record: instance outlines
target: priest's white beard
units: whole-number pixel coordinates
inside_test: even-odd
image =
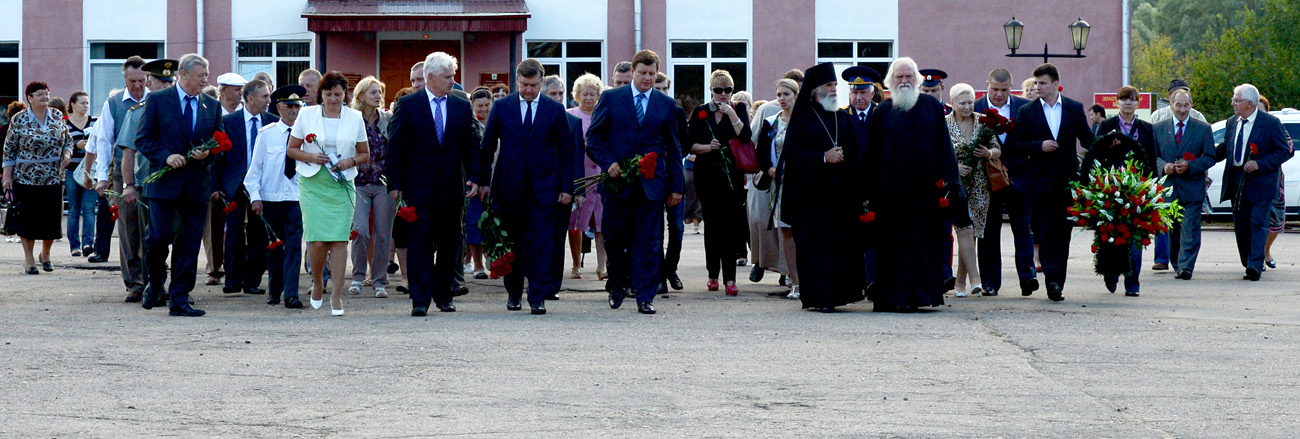
[[[817,101],[825,111],[830,112],[836,112],[838,109],[838,104],[837,95],[833,93],[826,94],[828,95],[818,97]]]
[[[919,98],[919,90],[914,86],[910,84],[900,84],[891,94],[891,98],[893,102],[893,110],[900,112],[906,112],[911,110],[917,102]]]

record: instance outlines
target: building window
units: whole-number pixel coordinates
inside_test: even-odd
[[[870,67],[883,76],[894,58],[893,41],[824,41],[817,42],[817,62],[831,62],[837,64],[837,70],[841,70],[850,65],[861,65]]]
[[[132,56],[139,56],[147,61],[160,58],[164,52],[164,44],[160,42],[91,42],[90,47],[89,61],[90,75],[90,86],[91,112],[93,116],[100,117],[99,112],[102,108],[102,104],[107,98],[111,91],[124,88],[125,82],[121,72],[123,61]]]
[[[239,41],[236,50],[240,75],[251,80],[256,73],[265,72],[271,75],[275,82],[275,87],[297,83],[299,74],[303,71],[312,68],[311,43],[307,41]]]
[[[15,42],[0,42],[0,108],[20,99],[20,90],[19,65],[20,60],[19,47],[19,43]],[[5,117],[0,114],[0,118]]]
[[[602,59],[603,55],[603,44],[599,41],[529,41],[527,45],[528,57],[536,59],[543,64],[545,75],[559,75],[566,81],[566,90],[571,93],[573,85],[577,78],[586,73],[590,73],[602,78],[606,82]]]
[[[671,43],[670,51],[672,79],[672,91],[676,99],[687,109],[704,102],[711,95],[706,89],[709,77],[714,70],[727,70],[735,81],[734,88],[736,92],[747,90],[749,76],[748,61],[748,43],[743,41],[700,42],[696,41],[676,41]]]

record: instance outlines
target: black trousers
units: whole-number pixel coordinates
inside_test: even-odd
[[[112,218],[111,207],[112,203],[106,197],[100,196],[97,201],[96,218],[96,233],[94,243],[94,250],[97,255],[106,259],[109,257],[111,250],[111,240],[114,227],[116,222]]]

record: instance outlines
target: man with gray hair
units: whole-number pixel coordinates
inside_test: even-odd
[[[316,100],[319,83],[323,76],[318,70],[310,68],[302,71],[298,77],[298,84],[306,88],[307,93],[304,97],[304,107],[320,104]]]
[[[566,92],[566,87],[563,79],[556,75],[549,75],[544,77],[541,86],[542,90],[542,94],[565,107],[568,108]]]
[[[1221,199],[1232,200],[1233,220],[1240,260],[1245,268],[1245,280],[1258,281],[1262,273],[1272,204],[1278,197],[1278,173],[1282,164],[1293,155],[1283,127],[1279,119],[1259,109],[1260,96],[1256,87],[1250,84],[1243,84],[1236,87],[1231,101],[1235,115],[1227,121],[1224,142],[1217,147],[1215,158],[1228,160],[1224,171]]]
[[[208,61],[196,54],[186,54],[179,61],[177,86],[151,93],[136,134],[138,151],[148,159],[153,170],[171,169],[145,188],[145,197],[149,199],[150,229],[146,243],[149,280],[148,296],[160,294],[168,272],[166,261],[170,245],[175,247],[174,263],[170,271],[170,316],[202,316],[205,312],[192,308],[187,299],[195,281],[198,252],[206,209],[212,190],[209,168],[212,158],[208,151],[191,150],[192,146],[204,143],[222,128],[220,108],[216,100],[200,94],[208,79]],[[145,297],[142,305],[147,309],[153,306],[155,297]],[[178,216],[181,229],[179,234],[174,232]]]

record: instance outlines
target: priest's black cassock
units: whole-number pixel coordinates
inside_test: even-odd
[[[833,67],[828,62],[809,69],[794,108],[784,145],[781,220],[791,225],[796,248],[802,307],[825,310],[863,300],[864,258],[859,217],[863,212],[865,189],[859,156],[855,150],[857,144],[848,114],[843,111],[827,111],[814,101],[814,89],[823,84],[836,81]],[[827,163],[823,154],[837,144],[843,148],[844,162]]]
[[[940,248],[944,233],[942,219],[958,206],[964,209],[965,201],[959,195],[959,176],[955,157],[944,116],[943,104],[932,96],[921,94],[912,109],[902,112],[896,111],[893,99],[882,102],[872,114],[868,134],[865,170],[871,210],[878,214],[873,225],[878,232],[871,243],[876,253],[876,274],[872,300],[877,311],[902,311],[943,304],[943,265],[948,258],[933,249]],[[952,191],[947,210],[939,205],[945,190]],[[941,181],[949,187],[940,189]]]

